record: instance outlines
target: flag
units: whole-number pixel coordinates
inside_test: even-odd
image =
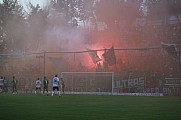
[[[165,51],[175,59],[180,62],[180,51],[181,53],[180,49],[181,51],[180,47],[175,44],[166,44],[162,42],[161,43],[161,44]]]
[[[97,51],[93,50],[87,48],[89,56],[90,56],[94,64],[98,64],[96,63],[100,61],[103,59],[99,58],[98,54],[97,56]]]
[[[107,64],[111,66],[115,64],[116,64],[116,58],[114,50],[114,49],[113,45],[109,50],[105,51],[103,55],[102,53],[102,55],[107,63],[109,63]]]

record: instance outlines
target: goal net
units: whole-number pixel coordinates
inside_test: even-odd
[[[113,82],[114,76],[113,72],[62,72],[61,75],[65,84],[65,91],[68,93],[81,93],[79,92],[86,93],[112,93],[113,91]]]

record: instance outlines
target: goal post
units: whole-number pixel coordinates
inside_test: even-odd
[[[61,76],[65,84],[65,91],[68,92],[79,92],[96,93],[113,93],[113,87],[114,77],[114,73],[112,72],[63,72],[62,71]]]

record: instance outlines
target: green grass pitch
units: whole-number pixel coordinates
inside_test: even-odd
[[[15,95],[11,94],[0,94],[0,120],[99,120],[157,120],[181,120],[181,97],[152,97],[130,96],[120,96],[98,95],[65,95],[60,98],[56,95],[52,97],[52,96],[41,95],[27,94],[19,94]]]

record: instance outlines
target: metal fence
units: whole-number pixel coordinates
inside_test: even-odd
[[[45,75],[50,81],[50,85],[49,89],[51,89],[51,80],[56,73],[60,78],[62,72],[113,72],[119,74],[123,76],[128,76],[131,74],[136,74],[142,76],[168,76],[172,75],[173,76],[180,77],[180,70],[181,68],[179,63],[172,61],[174,60],[160,48],[144,48],[142,49],[114,49],[115,54],[116,58],[116,64],[110,66],[104,64],[104,58],[102,55],[105,51],[105,49],[97,50],[90,51],[70,52],[51,52],[29,53],[15,54],[11,53],[9,54],[0,54],[0,75],[6,78],[9,83],[12,79],[12,76],[16,76],[18,80],[18,89],[22,91],[29,92],[35,90],[35,82],[37,78],[43,79]],[[88,52],[95,52],[96,51],[99,57],[103,60],[98,63],[100,64],[94,64]]]

